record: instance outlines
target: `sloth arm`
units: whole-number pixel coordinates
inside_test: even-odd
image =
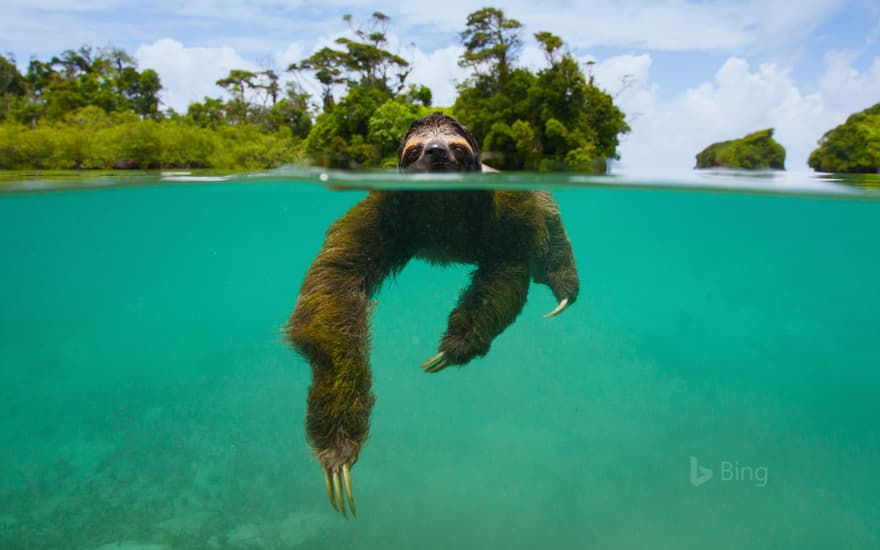
[[[426,372],[435,373],[452,364],[465,364],[475,357],[486,355],[495,337],[514,321],[526,302],[530,276],[528,262],[512,260],[488,260],[480,265],[472,275],[470,286],[462,293],[455,308],[449,316],[447,330],[443,337],[437,354],[421,365]]]
[[[549,286],[555,297],[560,303],[556,309],[546,315],[548,317],[554,316],[576,301],[579,293],[579,280],[572,248],[563,224],[558,205],[549,192],[539,191],[537,195],[538,203],[544,215],[544,220],[548,233],[547,249],[545,254],[538,258],[534,272],[535,282]]]
[[[371,193],[332,225],[328,230],[322,249],[309,268],[287,328],[288,337],[295,347],[311,364],[312,380],[307,399],[306,429],[309,441],[324,469],[332,504],[334,500],[330,487],[331,475],[340,505],[344,509],[338,476],[343,473],[346,484],[350,489],[349,470],[356,461],[369,430],[369,415],[375,399],[371,391],[368,320],[371,297],[391,271],[402,267],[406,260],[394,255],[390,231],[383,223],[379,195]]]

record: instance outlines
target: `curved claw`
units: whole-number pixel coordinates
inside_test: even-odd
[[[568,304],[568,298],[563,298],[559,303],[555,309],[548,313],[543,316],[546,318],[550,318],[554,317],[560,313],[565,310]]]
[[[332,475],[333,484],[334,492],[335,499],[338,500],[340,510],[343,516],[347,519],[347,515],[345,505],[345,501],[343,496],[341,487],[340,482],[339,472],[335,471]]]
[[[435,373],[447,367],[449,364],[445,357],[445,352],[441,351],[424,362],[419,366],[427,373]]]
[[[344,481],[349,507],[352,513],[352,517],[356,517],[356,512],[354,500],[353,495],[350,471],[350,468],[347,464],[343,464],[342,469]]]
[[[339,510],[336,504],[335,499],[333,488],[331,484],[331,480],[330,475],[328,470],[324,469],[325,485],[327,493],[330,503],[334,510],[338,512]]]
[[[340,475],[339,471],[335,471],[331,474],[329,470],[324,469],[325,485],[330,503],[334,510],[341,513],[348,520],[348,516],[346,510],[346,497],[353,517],[356,517],[356,512],[353,495],[350,470],[350,466],[346,464],[342,464],[342,483],[340,480]],[[345,496],[343,496],[343,484],[344,482]]]

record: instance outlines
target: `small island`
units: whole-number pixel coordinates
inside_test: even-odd
[[[766,129],[749,134],[739,139],[715,143],[707,147],[696,155],[696,168],[700,169],[722,167],[727,168],[750,169],[764,169],[785,170],[784,166],[786,153],[784,148],[773,139],[773,129]]]
[[[810,154],[808,161],[809,166],[817,171],[826,172],[857,173],[880,173],[880,102],[871,107],[848,117],[846,122],[826,132],[819,141],[819,147]]]

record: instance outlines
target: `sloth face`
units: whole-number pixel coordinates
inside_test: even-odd
[[[417,172],[464,172],[481,170],[480,153],[477,145],[471,133],[454,119],[438,112],[413,122],[409,130],[402,141],[398,153],[398,166],[400,171]]]

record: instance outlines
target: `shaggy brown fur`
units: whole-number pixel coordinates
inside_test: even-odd
[[[478,266],[448,320],[448,327],[440,343],[443,365],[461,365],[487,353],[494,338],[513,322],[525,304],[530,280],[548,285],[557,299],[573,303],[578,297],[579,283],[571,247],[562,224],[558,207],[548,192],[484,190],[450,191],[373,191],[328,229],[324,245],[308,271],[288,327],[288,338],[312,365],[313,379],[308,395],[306,425],[308,437],[325,472],[334,473],[355,463],[368,434],[370,410],[374,403],[369,362],[369,317],[372,297],[388,276],[401,270],[412,257],[436,263],[463,262]],[[480,171],[480,152],[471,134],[453,119],[438,113],[414,122],[398,150],[400,171]]]

